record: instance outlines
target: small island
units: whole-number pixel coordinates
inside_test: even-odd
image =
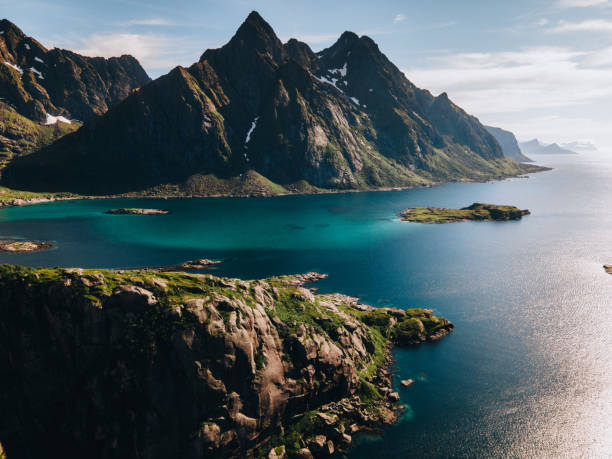
[[[612,275],[612,264],[606,264],[602,266],[606,272],[607,273]]]
[[[479,203],[475,203],[470,206],[458,209],[429,207],[415,207],[404,210],[399,215],[403,221],[422,223],[448,223],[468,221],[496,221],[519,220],[524,216],[530,214],[529,210],[522,210],[514,206],[509,206]]]
[[[119,215],[163,215],[170,214],[171,211],[168,209],[154,209],[132,208],[119,208],[117,209],[112,209],[105,212],[106,214]]]
[[[42,250],[50,249],[53,245],[49,242],[16,240],[0,240],[0,251],[13,252],[13,253],[41,251]]]

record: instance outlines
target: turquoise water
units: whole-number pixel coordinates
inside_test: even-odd
[[[399,424],[385,430],[383,437],[360,437],[351,457],[609,457],[612,453],[612,340],[612,277],[604,273],[601,265],[612,260],[612,161],[604,154],[537,158],[556,169],[524,179],[482,184],[449,184],[435,188],[390,192],[283,197],[270,199],[104,200],[52,203],[0,210],[0,237],[17,237],[55,241],[54,250],[27,254],[0,254],[0,262],[50,266],[121,267],[173,264],[201,257],[226,259],[213,273],[248,278],[316,270],[330,274],[317,288],[359,296],[374,305],[427,306],[456,323],[455,333],[440,342],[396,351],[396,379],[414,378],[416,382],[409,388],[398,388],[403,401],[409,408]],[[533,214],[519,222],[422,225],[397,221],[396,213],[412,205],[463,206],[476,201],[511,204],[530,209]],[[105,210],[116,207],[172,208],[168,216],[132,216],[104,215]]]

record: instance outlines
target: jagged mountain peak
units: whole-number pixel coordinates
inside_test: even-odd
[[[22,38],[26,36],[24,32],[12,22],[5,18],[0,19],[0,31],[0,35],[6,35],[10,33],[14,34],[14,35],[22,37]]]
[[[281,58],[282,50],[282,44],[271,26],[254,10],[240,26],[234,36],[227,45],[230,46],[238,44],[243,47],[253,48],[259,51],[268,52],[277,59]]]
[[[13,163],[4,173],[4,183],[14,186],[28,183],[30,188],[94,193],[124,192],[174,184],[198,196],[222,191],[225,186],[240,187],[249,170],[256,171],[265,190],[304,190],[313,186],[334,189],[421,185],[440,180],[480,179],[525,171],[520,165],[505,163],[500,147],[478,121],[452,104],[444,94],[437,98],[413,85],[369,37],[345,31],[333,45],[315,55],[307,44],[293,38],[283,45],[270,25],[256,12],[251,13],[224,47],[205,51],[199,62],[186,69],[176,69],[137,92],[99,119],[57,144]],[[122,175],[116,175],[116,163],[121,163]]]
[[[317,57],[309,46],[309,45],[294,38],[290,38],[284,46],[288,58],[292,59],[304,67],[310,69],[314,66],[316,67],[318,58]]]

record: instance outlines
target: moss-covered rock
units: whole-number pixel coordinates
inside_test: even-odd
[[[403,211],[399,214],[403,221],[422,223],[450,223],[466,221],[495,221],[516,220],[521,219],[523,216],[531,214],[529,210],[522,210],[514,206],[475,203],[469,206],[459,209],[428,207],[414,207]]]
[[[9,455],[40,457],[46,451],[60,451],[68,457],[185,457],[267,456],[271,453],[293,455],[324,438],[322,449],[341,451],[349,447],[353,431],[395,421],[398,397],[391,389],[390,350],[393,343],[412,344],[439,337],[451,330],[453,325],[425,310],[376,309],[344,295],[318,295],[301,285],[321,276],[314,274],[248,281],[176,272],[126,271],[78,269],[36,269],[5,265],[0,267],[0,439]]]

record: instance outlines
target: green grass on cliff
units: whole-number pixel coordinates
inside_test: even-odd
[[[4,102],[0,101],[0,169],[10,162],[13,157],[24,154],[30,153],[50,144],[55,140],[65,135],[78,129],[82,125],[74,121],[70,124],[59,122],[52,125],[44,125],[33,121],[21,115],[12,107]]]
[[[72,198],[76,198],[77,196],[70,193],[43,193],[15,190],[0,186],[0,204],[9,205],[17,200],[30,201],[41,199],[53,199]]]

